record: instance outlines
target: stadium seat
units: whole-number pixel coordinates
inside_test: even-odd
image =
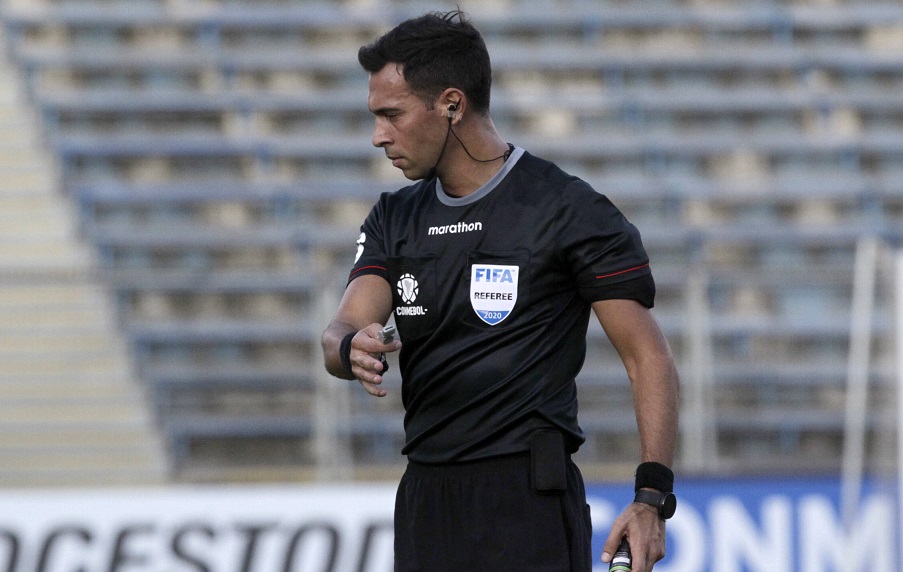
[[[849,330],[853,259],[857,238],[868,235],[897,236],[903,223],[903,49],[903,6],[888,2],[686,2],[518,0],[482,3],[471,12],[490,48],[495,72],[492,117],[507,139],[576,173],[614,201],[642,231],[658,285],[656,311],[689,383],[694,383],[692,346],[707,345],[714,386],[711,419],[718,445],[711,470],[832,468],[838,464],[842,418],[837,396],[842,389]],[[100,254],[100,272],[118,302],[121,326],[156,404],[159,421],[182,476],[199,467],[260,462],[287,463],[285,442],[303,467],[317,463],[313,445],[319,431],[309,409],[321,397],[317,335],[324,322],[323,296],[339,296],[363,218],[377,196],[407,184],[369,143],[373,120],[366,108],[366,75],[358,67],[355,50],[397,21],[433,8],[415,0],[363,3],[121,2],[47,0],[11,3],[1,10],[13,55],[23,72],[64,176],[65,190],[78,207],[81,228]],[[636,456],[629,381],[600,327],[591,327],[587,365],[580,377],[581,419],[589,438],[581,461],[589,466],[624,463]],[[378,403],[353,393],[341,396],[343,434],[356,464],[400,464],[401,401]],[[694,315],[691,302],[702,290],[706,316]],[[888,324],[875,320],[874,334],[886,335]]]

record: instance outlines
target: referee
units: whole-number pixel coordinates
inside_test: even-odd
[[[571,456],[585,440],[578,422],[575,378],[584,363],[589,315],[595,314],[624,363],[631,382],[641,443],[635,499],[616,520],[604,547],[603,561],[608,562],[623,537],[631,544],[634,572],[648,572],[665,554],[665,521],[674,511],[672,463],[677,430],[678,378],[670,349],[649,309],[653,306],[655,286],[640,235],[609,200],[581,180],[501,138],[489,114],[491,66],[483,39],[460,10],[410,19],[358,51],[359,63],[370,73],[368,107],[375,117],[373,142],[414,185],[381,195],[361,227],[357,254],[342,301],[322,340],[327,370],[338,378],[357,379],[369,395],[383,397],[380,353],[399,350],[408,465],[397,492],[395,512],[395,569],[399,572],[589,572],[591,526],[582,477]],[[394,313],[401,340],[382,344],[378,332]]]

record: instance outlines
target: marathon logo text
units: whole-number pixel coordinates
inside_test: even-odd
[[[480,222],[471,223],[463,222],[441,226],[432,226],[428,228],[428,236],[463,233],[468,232],[482,231],[482,223]]]

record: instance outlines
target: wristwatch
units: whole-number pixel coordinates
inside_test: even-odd
[[[677,503],[675,495],[671,492],[663,493],[658,491],[644,490],[640,490],[636,492],[634,502],[642,503],[650,505],[657,509],[659,517],[664,520],[670,519],[675,513]]]

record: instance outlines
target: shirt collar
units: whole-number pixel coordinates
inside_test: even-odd
[[[510,172],[525,152],[523,148],[515,146],[513,150],[501,169],[488,181],[474,192],[463,197],[453,197],[445,193],[442,187],[441,182],[437,177],[436,181],[435,190],[438,200],[442,203],[448,206],[465,206],[476,202],[491,193]]]

